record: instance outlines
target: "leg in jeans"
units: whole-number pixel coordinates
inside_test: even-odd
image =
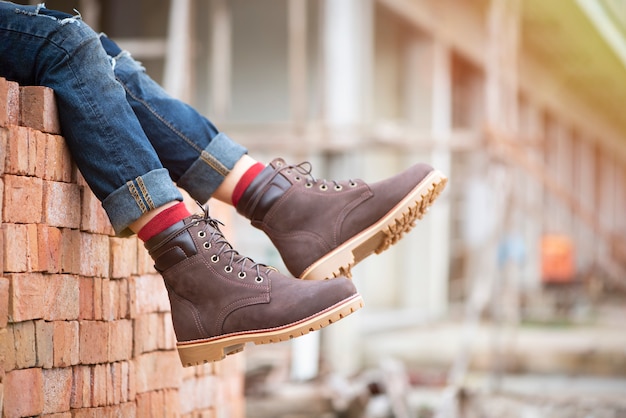
[[[73,157],[91,189],[102,202],[117,233],[129,234],[128,226],[147,212],[183,198],[172,183],[126,100],[124,90],[115,79],[109,65],[107,56],[100,46],[98,36],[80,20],[39,7],[19,6],[2,2],[1,7],[0,75],[26,85],[41,85],[51,87],[55,92],[63,132]]]
[[[181,216],[180,205],[172,206],[181,196],[127,100],[126,90],[115,78],[111,60],[102,47],[99,37],[78,18],[48,10],[41,6],[20,6],[0,0],[0,76],[23,84],[49,86],[55,91],[63,133],[73,158],[92,190],[102,202],[117,233],[123,235],[132,227],[138,230],[164,279],[171,303],[173,322],[182,363],[188,365],[217,360],[241,350],[246,342],[265,343],[293,338],[332,323],[361,307],[363,301],[351,282],[344,279],[316,282],[295,280],[239,254],[224,238],[216,221],[205,214]],[[169,152],[177,152],[176,146]]]

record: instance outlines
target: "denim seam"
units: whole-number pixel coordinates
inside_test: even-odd
[[[208,153],[203,149],[200,155],[202,160],[219,174],[225,177],[229,174],[230,170],[223,164],[212,155]]]
[[[146,205],[141,197],[137,189],[132,181],[128,181],[127,184],[129,191],[131,195],[134,199],[140,209],[142,213],[146,213],[148,211]]]
[[[155,205],[150,194],[149,193],[142,178],[137,176],[136,180],[138,184],[143,197],[146,202],[148,206],[149,210],[155,209]]]

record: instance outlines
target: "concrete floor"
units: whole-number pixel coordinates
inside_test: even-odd
[[[617,305],[590,320],[577,323],[524,324],[513,329],[496,330],[488,323],[479,324],[473,333],[467,334],[465,324],[460,320],[451,320],[419,326],[368,333],[362,345],[363,373],[341,380],[328,371],[321,378],[310,382],[296,383],[289,380],[290,343],[252,347],[247,352],[249,366],[257,368],[261,364],[269,364],[265,378],[263,393],[251,393],[248,397],[248,412],[250,417],[303,417],[340,416],[335,410],[331,398],[342,390],[346,394],[363,392],[365,376],[380,373],[390,359],[401,367],[411,385],[402,389],[400,402],[407,406],[413,416],[430,417],[442,402],[447,376],[463,349],[469,349],[470,367],[463,380],[464,406],[462,418],[518,417],[523,418],[626,418],[626,329],[623,324],[626,311]],[[390,395],[369,395],[366,404],[360,405],[364,417],[391,417]]]

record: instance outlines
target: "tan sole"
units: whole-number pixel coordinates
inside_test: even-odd
[[[226,356],[243,351],[245,344],[249,342],[257,344],[264,344],[284,341],[304,335],[310,332],[315,331],[336,322],[363,307],[363,300],[360,294],[356,294],[351,297],[317,314],[303,320],[277,328],[236,333],[204,340],[198,340],[190,342],[182,342],[177,344],[179,356],[184,367],[222,360]]]
[[[448,179],[437,170],[433,170],[401,201],[381,219],[371,226],[342,244],[321,258],[305,270],[300,277],[309,280],[322,280],[342,276],[351,277],[351,268],[373,253],[379,254],[400,240],[404,234],[412,229],[415,225],[416,221],[424,216],[430,206],[444,189]]]

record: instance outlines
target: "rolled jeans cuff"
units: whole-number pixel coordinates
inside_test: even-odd
[[[201,153],[199,157],[179,179],[177,185],[188,192],[192,198],[201,203],[207,202],[214,192],[220,186],[224,179],[230,172],[234,166],[247,152],[246,148],[230,139],[225,133],[218,133]]]
[[[166,168],[159,168],[151,171],[126,183],[117,189],[104,199],[102,203],[117,236],[123,237],[132,235],[134,233],[127,227],[144,214],[169,202],[183,200],[182,195],[173,183]]]

